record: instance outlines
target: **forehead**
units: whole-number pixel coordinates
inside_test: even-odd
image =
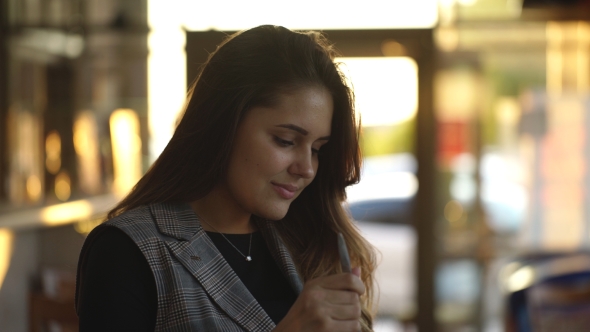
[[[278,94],[272,106],[253,107],[246,116],[245,122],[255,121],[262,125],[292,124],[301,127],[313,134],[322,135],[329,135],[331,130],[331,124],[333,112],[333,102],[332,97],[328,91],[322,87],[306,87]]]

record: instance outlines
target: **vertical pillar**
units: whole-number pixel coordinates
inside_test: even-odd
[[[436,130],[433,106],[433,96],[434,52],[432,30],[423,37],[422,43],[425,47],[418,60],[419,82],[419,103],[417,116],[416,145],[416,156],[418,164],[417,176],[419,184],[414,210],[415,219],[418,242],[417,247],[417,324],[419,332],[436,332],[435,310],[436,306],[435,297],[435,273],[437,258],[435,231],[436,223],[435,199],[436,175]]]
[[[5,182],[7,167],[6,168],[7,158],[6,156],[7,144],[6,120],[8,105],[7,81],[8,77],[7,55],[8,21],[8,5],[7,0],[0,0],[0,202],[5,200],[7,196]]]

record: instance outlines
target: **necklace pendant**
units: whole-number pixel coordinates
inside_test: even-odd
[[[252,261],[252,260],[251,256],[247,256],[246,259],[246,261]]]

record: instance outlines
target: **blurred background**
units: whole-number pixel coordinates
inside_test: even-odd
[[[227,33],[263,24],[324,31],[343,56],[337,59],[355,91],[357,108],[362,117],[363,181],[349,189],[347,206],[362,232],[380,250],[379,293],[375,331],[590,331],[590,134],[590,0],[393,0],[280,2],[265,0],[236,1],[156,0],[0,0],[0,331],[77,331],[73,299],[77,258],[86,234],[102,221],[106,212],[132,187],[167,144],[184,102],[186,90],[208,55]]]

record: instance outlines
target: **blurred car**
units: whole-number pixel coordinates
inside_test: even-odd
[[[505,331],[510,332],[553,331],[581,332],[590,330],[590,252],[584,252],[546,253],[536,253],[519,256],[504,266],[498,279],[506,292],[506,304]]]
[[[400,198],[394,197],[389,198],[383,198],[357,201],[346,204],[352,218],[357,221],[369,221],[387,224],[412,225],[413,203],[413,197],[408,197]]]

